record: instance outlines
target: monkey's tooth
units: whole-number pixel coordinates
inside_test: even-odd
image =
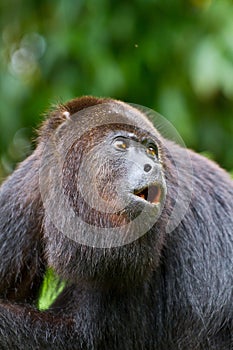
[[[151,186],[149,189],[148,197],[148,201],[149,201],[154,204],[156,204],[160,203],[161,199],[161,190],[160,186]]]

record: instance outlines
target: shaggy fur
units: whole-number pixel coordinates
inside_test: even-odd
[[[233,186],[228,174],[214,163],[161,137],[144,116],[138,117],[133,108],[117,101],[86,97],[73,100],[53,111],[40,129],[37,148],[0,187],[0,349],[32,349],[123,350],[228,350],[233,348]],[[65,158],[62,170],[63,189],[75,213],[86,222],[93,223],[99,228],[120,226],[139,215],[142,209],[130,202],[127,208],[121,211],[103,215],[83,201],[76,189],[76,176],[82,157],[86,150],[95,147],[99,155],[90,168],[98,180],[98,185],[103,195],[114,199],[113,179],[120,178],[122,186],[117,190],[126,193],[131,180],[135,181],[127,157],[122,161],[113,157],[106,169],[98,168],[98,159],[105,156],[105,143],[109,132],[130,131],[137,135],[140,140],[149,135],[158,146],[160,159],[156,166],[161,186],[166,182],[166,198],[160,216],[144,235],[127,244],[105,248],[85,246],[72,240],[62,233],[47,214],[41,193],[40,174],[45,145],[57,130],[59,137],[53,141],[62,146],[69,138],[65,126],[69,118],[78,118],[80,113],[95,105],[100,108],[106,103],[127,108],[136,121],[144,127],[123,126],[116,123],[106,127],[97,127],[74,142]],[[51,307],[45,311],[39,311],[36,306],[41,284],[47,267],[51,267],[60,278],[66,281],[66,287]],[[170,233],[166,227],[176,205],[181,205],[188,192],[192,192],[185,214]],[[58,166],[50,153],[42,171]],[[184,155],[187,151],[192,163],[192,172],[187,173]],[[139,182],[154,180],[141,173]],[[89,122],[91,126],[96,116],[92,115]],[[178,187],[182,191],[178,197]]]

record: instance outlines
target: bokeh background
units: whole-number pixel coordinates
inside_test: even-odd
[[[31,137],[35,136],[35,128],[42,119],[42,113],[54,103],[62,102],[80,95],[92,94],[99,96],[109,96],[149,107],[164,115],[177,129],[187,146],[209,155],[229,171],[233,169],[233,0],[128,0],[59,0],[55,1],[43,0],[0,0],[0,24],[1,28],[0,47],[0,99],[0,181],[14,169],[16,163],[26,157],[32,150]]]

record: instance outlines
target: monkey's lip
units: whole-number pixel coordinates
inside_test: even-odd
[[[160,185],[156,184],[152,184],[154,185],[150,185],[143,187],[144,188],[134,190],[133,195],[134,193],[134,196],[138,197],[144,201],[145,201],[151,204],[156,205],[160,204],[162,195],[162,191]]]

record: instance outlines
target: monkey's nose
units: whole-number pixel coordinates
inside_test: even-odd
[[[149,172],[152,168],[153,167],[149,164],[145,164],[144,166],[144,170],[145,172]]]

